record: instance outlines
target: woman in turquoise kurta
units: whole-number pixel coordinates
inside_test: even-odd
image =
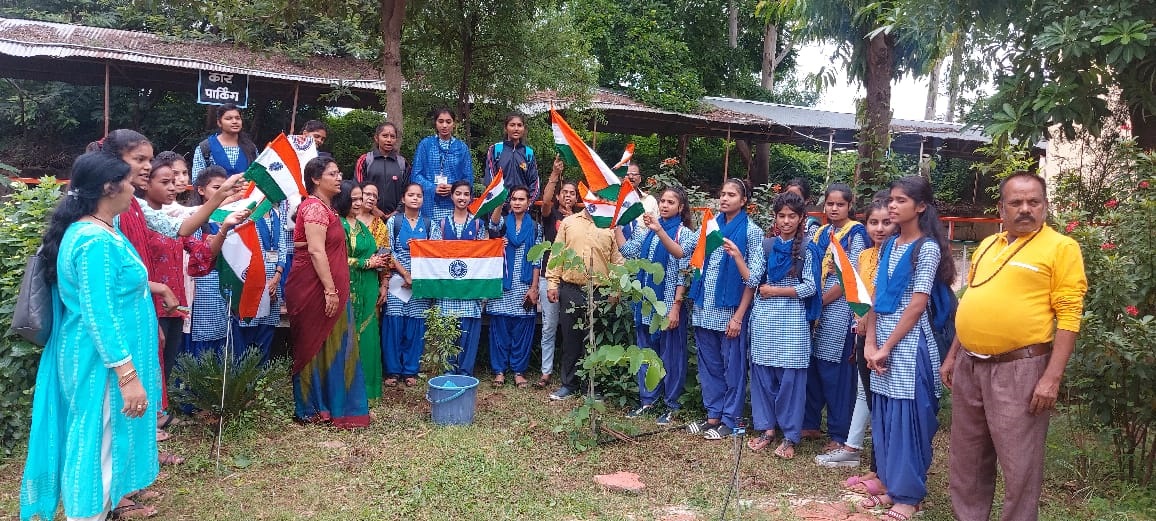
[[[43,240],[41,253],[49,282],[53,283],[53,329],[41,358],[34,395],[31,431],[21,491],[21,519],[52,519],[61,501],[68,519],[101,520],[127,495],[150,485],[157,476],[156,414],[161,392],[156,339],[158,324],[149,291],[146,268],[132,246],[114,225],[114,217],[130,207],[133,195],[128,165],[111,154],[96,151],[76,159],[69,190],[55,210]],[[117,510],[135,510],[144,508],[127,501]]]

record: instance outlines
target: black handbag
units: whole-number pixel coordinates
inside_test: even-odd
[[[39,251],[28,258],[13,313],[12,324],[8,334],[16,333],[28,341],[41,346],[46,344],[53,326],[52,289],[45,276],[45,265]]]

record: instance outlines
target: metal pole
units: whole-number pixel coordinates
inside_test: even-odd
[[[295,133],[295,122],[298,103],[299,88],[300,83],[295,84],[293,102],[292,107],[290,127],[289,132],[291,135]]]
[[[103,113],[103,124],[104,136],[109,135],[110,117],[110,66],[108,62],[105,63]]]

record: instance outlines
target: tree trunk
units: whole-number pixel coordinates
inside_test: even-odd
[[[925,110],[924,119],[928,121],[932,121],[936,119],[937,105],[940,82],[944,59],[940,58],[934,64],[929,74],[929,82]]]
[[[400,45],[405,14],[406,0],[379,0],[381,15],[380,30],[383,46],[382,56],[383,78],[386,84],[386,99],[385,103],[387,118],[396,125],[400,137],[404,121],[402,87],[404,80],[401,65]]]
[[[963,40],[964,36],[960,33],[956,33],[952,39],[952,49],[951,66],[949,72],[947,92],[948,96],[945,121],[950,122],[955,122],[958,101],[961,87],[961,80],[963,64]]]
[[[730,49],[737,49],[738,45],[738,9],[736,0],[729,0],[727,8],[728,16],[728,41]]]
[[[744,139],[735,139],[735,150],[739,153],[739,157],[748,172],[752,171],[753,157],[753,152],[749,141]]]
[[[890,100],[891,96],[891,80],[894,69],[894,38],[881,32],[868,42],[864,83],[866,92],[865,103],[865,118],[858,136],[859,143],[858,150],[861,167],[856,179],[857,184],[870,184],[878,180],[883,173],[882,161],[889,146],[890,141],[889,129],[891,118]]]
[[[1130,115],[1132,131],[1133,136],[1141,150],[1150,151],[1156,151],[1156,114],[1145,110],[1140,104],[1136,104],[1130,111]]]
[[[473,146],[469,124],[470,112],[469,87],[473,68],[474,42],[475,29],[478,22],[478,13],[471,10],[467,16],[467,20],[463,23],[460,35],[462,47],[462,72],[458,87],[457,100],[457,107],[463,139],[467,145]],[[465,10],[463,3],[459,2],[460,7]]]
[[[767,183],[769,179],[769,149],[770,143],[764,141],[757,143],[754,151],[752,165],[748,175],[752,187]]]
[[[764,29],[764,34],[762,58],[760,80],[761,86],[769,92],[773,91],[774,83],[774,74],[781,57],[778,61],[776,54],[778,43],[778,25],[767,22]]]

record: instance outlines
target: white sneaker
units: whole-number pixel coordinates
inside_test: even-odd
[[[860,451],[856,450],[849,450],[844,447],[840,447],[823,454],[817,455],[815,459],[816,464],[822,467],[832,468],[843,467],[856,467],[860,465]]]

